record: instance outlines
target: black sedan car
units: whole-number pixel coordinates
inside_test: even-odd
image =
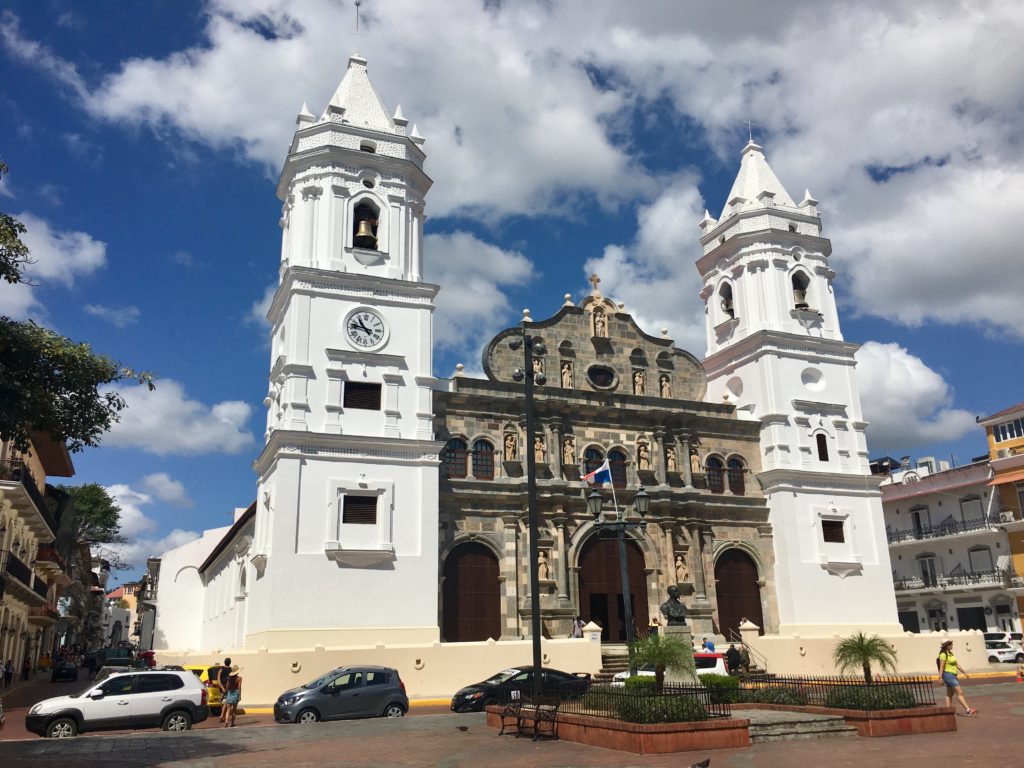
[[[483,681],[462,688],[452,697],[451,710],[458,712],[482,711],[487,706],[506,703],[521,696],[531,696],[534,683],[534,667],[527,666],[503,670]],[[590,673],[568,673],[548,668],[542,668],[542,685],[546,694],[567,698],[575,698],[584,694],[590,686]]]
[[[72,662],[64,661],[60,661],[53,665],[51,676],[51,682],[57,682],[62,680],[73,681],[77,681],[79,672],[77,665]]]

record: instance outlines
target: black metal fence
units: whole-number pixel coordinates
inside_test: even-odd
[[[661,692],[656,692],[652,687],[636,688],[606,684],[596,684],[585,687],[569,684],[560,686],[545,686],[540,704],[558,706],[558,713],[574,714],[623,720],[629,722],[646,723],[701,721],[714,718],[727,718],[731,716],[730,702],[719,697],[713,697],[711,690],[698,686],[665,685]],[[511,691],[511,700],[521,699],[525,705],[534,705],[532,690]]]
[[[731,696],[735,703],[763,703],[802,706],[819,706],[845,709],[874,710],[936,706],[934,679],[922,676],[876,677],[870,686],[860,677],[821,676],[815,677],[792,677],[767,676],[742,681]]]

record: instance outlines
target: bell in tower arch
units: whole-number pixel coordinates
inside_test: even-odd
[[[355,208],[353,242],[354,247],[376,250],[378,246],[377,230],[378,226],[378,213],[370,204],[362,203]]]

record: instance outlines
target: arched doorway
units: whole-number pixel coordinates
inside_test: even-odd
[[[718,559],[715,565],[719,632],[731,640],[734,632],[738,637],[740,621],[745,618],[757,625],[764,634],[764,626],[757,566],[748,554],[739,549],[728,549]]]
[[[470,542],[456,546],[444,561],[443,608],[442,631],[444,640],[451,642],[481,641],[489,638],[500,639],[501,633],[499,563],[492,551],[483,544]]]
[[[583,544],[579,558],[579,588],[580,612],[585,621],[594,621],[602,627],[602,641],[615,643],[626,642],[626,629],[618,541],[614,534],[606,532],[593,536]],[[643,554],[635,543],[627,539],[626,548],[632,612],[635,628],[646,628],[649,620],[646,579]]]

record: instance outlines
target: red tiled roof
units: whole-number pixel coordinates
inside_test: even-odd
[[[122,598],[124,595],[124,590],[123,586],[115,589],[107,594],[107,598]]]

